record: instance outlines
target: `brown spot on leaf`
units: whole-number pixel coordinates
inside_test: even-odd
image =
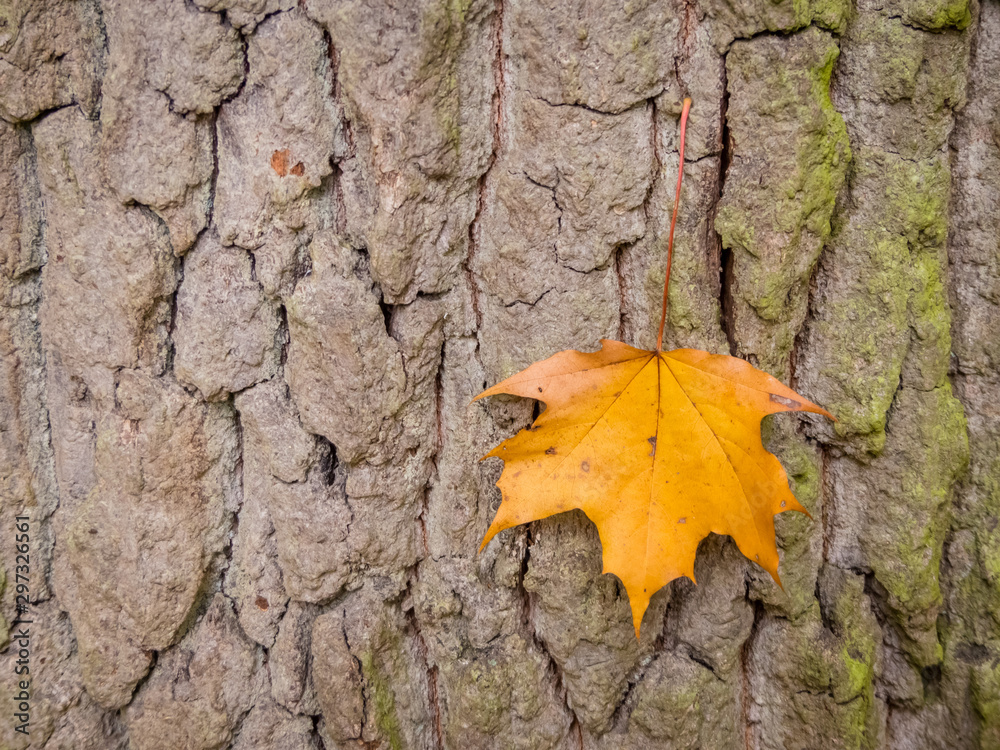
[[[769,395],[772,402],[780,404],[791,409],[797,409],[803,405],[799,402],[773,393]]]
[[[786,501],[782,500],[780,504],[780,507],[786,507],[787,504]]]
[[[581,469],[585,472],[589,472],[590,470],[590,466],[589,461],[585,460],[581,463]]]
[[[274,151],[271,157],[270,161],[272,169],[281,177],[288,175],[288,169],[289,153],[288,149],[283,149]]]
[[[656,442],[656,437],[654,436],[647,439],[651,446],[651,450],[648,456],[655,456]]]
[[[542,387],[538,387],[537,389],[539,393],[541,393],[543,392],[543,388]]]
[[[682,517],[678,519],[678,523],[681,524],[686,524],[687,519],[686,517]]]
[[[256,606],[263,611],[267,611],[269,607],[269,603],[267,599],[261,596],[257,596],[255,602]]]
[[[546,448],[545,454],[548,455],[555,455],[556,453],[556,447],[552,446],[547,449]]]

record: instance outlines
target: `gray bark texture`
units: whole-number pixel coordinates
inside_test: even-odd
[[[0,0],[0,602],[0,748],[179,750],[444,749],[767,750],[1000,748],[1000,6],[997,0],[174,0]],[[665,344],[740,355],[835,413],[838,423],[787,414],[765,419],[763,433],[809,513],[777,517],[783,590],[722,536],[701,543],[695,584],[681,578],[656,594],[637,642],[621,583],[602,571],[597,531],[577,510],[505,532],[476,554],[498,502],[499,462],[478,457],[531,422],[535,404],[510,397],[469,404],[482,388],[562,349],[596,350],[602,337],[654,348],[678,155],[678,120],[684,96],[693,98]],[[15,733],[16,519],[30,516],[31,735]]]

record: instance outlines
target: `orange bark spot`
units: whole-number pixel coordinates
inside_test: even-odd
[[[272,169],[281,177],[288,175],[288,169],[289,151],[286,149],[273,151],[270,162]]]

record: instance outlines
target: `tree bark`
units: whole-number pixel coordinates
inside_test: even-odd
[[[4,706],[16,705],[19,619],[30,627],[30,736],[4,710],[0,747],[235,750],[540,748],[633,749],[1000,748],[1000,8],[995,0],[642,0],[623,3],[571,0],[11,0],[0,12],[0,544],[5,568],[0,689]],[[677,125],[683,97],[693,97],[665,344],[740,355],[836,414],[838,423],[784,414],[764,420],[763,433],[809,513],[776,518],[784,590],[721,536],[701,543],[694,583],[677,579],[654,597],[637,643],[622,585],[603,569],[595,527],[577,511],[501,533],[480,555],[476,550],[498,504],[499,462],[478,457],[531,421],[534,404],[509,397],[469,403],[486,386],[562,349],[595,350],[603,336],[648,349],[655,344],[677,160]],[[30,607],[18,615],[16,517],[28,517]]]

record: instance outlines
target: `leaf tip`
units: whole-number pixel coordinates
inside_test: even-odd
[[[497,532],[491,527],[486,533],[477,551],[477,555],[481,553],[495,536]]]
[[[785,591],[784,587],[776,568],[774,571],[768,571],[779,588],[782,592],[786,592]]]
[[[778,506],[774,511],[775,515],[789,511],[796,511],[805,514],[811,519],[813,518],[809,512],[797,499],[793,494],[789,491],[780,502]]]
[[[817,405],[813,404],[815,408],[810,410],[814,413],[819,414],[828,418],[834,422],[838,422],[837,418],[831,413],[825,409]]]
[[[645,613],[645,608],[644,607],[640,613],[633,609],[633,623],[636,640],[640,641],[642,620]]]
[[[834,415],[822,407],[812,402],[806,402],[807,406],[806,410],[828,418],[834,422],[838,421]]]
[[[642,596],[638,594],[634,595],[626,589],[632,614],[633,624],[637,641],[640,637],[642,621],[645,614],[648,610],[649,600],[649,596],[643,592]]]
[[[489,543],[496,535],[498,533],[508,527],[498,524],[496,517],[487,530],[477,552],[477,554],[482,552]]]

